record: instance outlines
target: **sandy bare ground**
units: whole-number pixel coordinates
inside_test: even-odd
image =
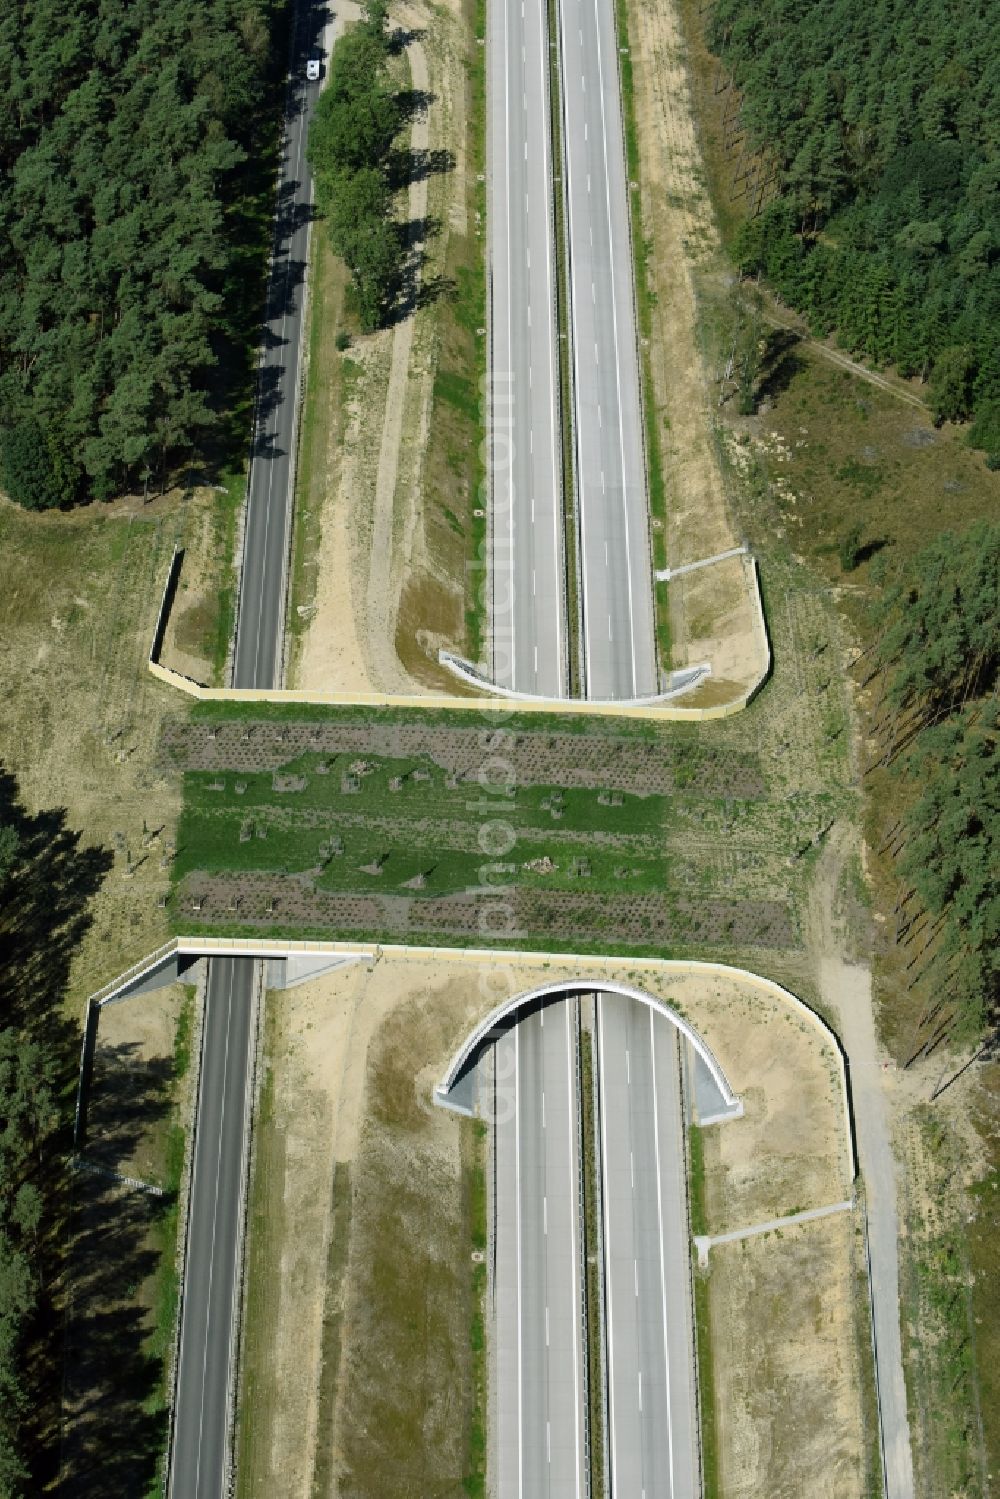
[[[713,437],[713,389],[698,346],[696,275],[714,266],[719,244],[697,146],[676,0],[635,0],[628,11],[636,114],[642,172],[642,232],[650,247],[648,270],[654,300],[649,358],[667,491],[667,558],[672,569],[725,551],[737,544]],[[710,659],[717,676],[744,685],[758,678],[765,665],[753,625],[752,603],[742,571],[726,563],[669,584],[673,665],[677,667]]]
[[[420,691],[398,660],[395,644],[400,598],[405,577],[428,562],[422,539],[421,457],[429,426],[435,352],[432,308],[422,308],[400,319],[393,328],[359,341],[349,356],[357,367],[341,451],[328,453],[330,491],[323,519],[314,612],[300,643],[292,686],[333,690]],[[464,139],[454,51],[458,16],[449,6],[432,14],[421,5],[394,12],[394,18],[411,32],[407,51],[413,88],[433,94],[429,108],[411,123],[411,148],[416,154]],[[455,170],[435,177],[421,174],[410,183],[404,212],[409,223],[424,224],[431,209],[439,230],[427,243],[412,239],[412,252],[426,252],[425,280],[443,266],[450,228],[463,229],[464,161],[459,153]],[[343,11],[347,19],[358,13],[352,0]]]
[[[365,1196],[409,1161],[426,1173],[427,1191],[438,1196],[447,1219],[454,1209],[459,1160],[455,1127],[432,1103],[432,1092],[457,1044],[504,998],[560,977],[580,979],[580,967],[514,954],[506,965],[478,965],[457,952],[451,959],[391,956],[344,967],[269,1000],[278,1011],[277,1042],[267,1060],[275,1075],[274,1127],[284,1139],[283,1195],[287,1233],[274,1273],[268,1386],[255,1405],[258,1420],[269,1419],[270,1475],[280,1475],[283,1494],[309,1496],[316,1448],[326,1269],[331,1228],[331,1184],[336,1163],[349,1164],[353,1188],[351,1252],[342,1295],[343,1323],[334,1428],[337,1458],[354,1474],[368,1449],[358,1385],[372,1378],[365,1351],[379,1307],[371,1305],[370,1259],[358,1251],[374,1212]],[[740,1226],[792,1209],[820,1206],[847,1196],[847,1162],[839,1083],[832,1053],[812,1026],[780,1000],[729,977],[674,966],[653,974],[620,963],[614,974],[675,1003],[709,1041],[745,1103],[745,1119],[712,1128],[706,1135],[713,1232]],[[839,1370],[849,1367],[849,1265],[841,1259],[841,1230],[820,1230],[809,1242],[833,1251],[823,1336],[811,1348],[818,1362],[831,1340],[838,1345]],[[750,1421],[761,1448],[773,1439],[768,1429],[787,1414],[788,1387],[776,1386],[769,1412],[740,1413],[737,1425]],[[764,1299],[745,1312],[748,1349],[771,1338]],[[809,1359],[807,1323],[786,1319],[797,1340],[786,1358]],[[425,1210],[415,1198],[406,1209],[421,1224]],[[268,1492],[266,1475],[259,1473],[252,1492]],[[772,1272],[783,1283],[784,1272],[776,1261]],[[443,1361],[459,1355],[442,1347]]]
[[[864,1430],[860,1405],[858,1355],[855,1331],[857,1231],[852,1214],[844,1213],[763,1237],[713,1248],[710,1274],[721,1495],[728,1499],[798,1499],[804,1495],[833,1499],[857,1499],[866,1491],[863,1473]]]

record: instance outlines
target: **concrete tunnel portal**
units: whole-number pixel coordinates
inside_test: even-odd
[[[708,1045],[690,1023],[675,1009],[655,996],[635,986],[608,979],[583,979],[558,981],[521,992],[498,1005],[468,1034],[451,1058],[444,1077],[435,1089],[435,1099],[442,1106],[464,1114],[474,1113],[474,1085],[476,1068],[483,1049],[491,1043],[497,1033],[512,1023],[518,1011],[559,999],[586,994],[613,993],[629,998],[654,1010],[670,1022],[690,1046],[694,1059],[694,1090],[697,1100],[698,1123],[703,1125],[743,1115],[743,1102],[733,1091],[721,1065]]]

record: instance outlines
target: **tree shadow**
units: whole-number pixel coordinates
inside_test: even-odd
[[[423,40],[427,34],[427,28],[410,28],[398,27],[389,33],[388,40],[388,50],[390,55],[395,56],[400,55],[412,44]]]
[[[431,104],[437,96],[433,92],[422,89],[411,88],[396,91],[395,99],[400,111],[403,122],[411,121],[415,118],[426,114]]]
[[[73,1193],[66,1163],[80,1050],[80,1026],[66,1011],[65,998],[72,961],[91,923],[90,904],[113,865],[109,849],[84,846],[81,834],[68,827],[65,808],[30,812],[20,798],[16,778],[0,768],[0,826],[12,830],[18,844],[14,875],[4,884],[0,920],[0,1025],[15,1035],[22,1055],[33,1045],[45,1060],[57,1110],[34,1140],[23,1180],[41,1195],[41,1215],[37,1230],[29,1234],[4,1221],[12,1246],[29,1255],[35,1278],[35,1308],[12,1346],[3,1375],[23,1387],[25,1399],[16,1441],[30,1469],[31,1492],[43,1492],[58,1473],[62,1425],[60,1397],[63,1385],[65,1275]],[[21,1125],[13,1118],[5,1120],[12,1148]],[[8,1178],[1,1183],[7,1200],[21,1184]]]
[[[138,1148],[170,1114],[175,1074],[172,1056],[142,1057],[136,1042],[102,1043],[98,1038],[90,1080],[83,1160],[70,1182],[65,1263],[69,1308],[65,1325],[60,1491],[77,1499],[109,1493],[147,1493],[155,1482],[168,1435],[163,1343],[172,1335],[173,1298],[161,1281],[157,1287],[155,1313],[148,1311],[153,1276],[163,1272],[164,1258],[173,1256],[176,1229],[176,1195],[168,1189],[159,1197],[115,1182],[102,1173],[140,1174],[134,1163]],[[138,1294],[146,1287],[145,1305]]]
[[[757,398],[775,398],[788,389],[793,379],[804,367],[804,362],[796,351],[802,336],[794,330],[783,328],[773,328],[768,332],[756,387]]]
[[[855,567],[869,561],[880,552],[893,544],[892,538],[882,536],[871,539],[858,548],[855,554]]]
[[[434,175],[442,174],[455,170],[455,154],[447,148],[409,148],[399,147],[391,150],[385,166],[386,177],[390,190],[395,193],[407,188],[413,183],[428,179]]]
[[[165,1445],[167,1427],[163,1363],[149,1347],[150,1320],[136,1293],[159,1268],[162,1252],[157,1242],[176,1209],[171,1201],[123,1189],[99,1177],[80,1172],[74,1179],[69,1217],[68,1286],[71,1300],[65,1328],[63,1384],[63,1436],[60,1467],[60,1493],[73,1499],[96,1499],[109,1494],[144,1494],[152,1490]]]

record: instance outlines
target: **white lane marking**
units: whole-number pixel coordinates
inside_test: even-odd
[[[640,1369],[638,1373],[638,1408],[641,1413],[643,1408],[642,1395],[642,1373]]]
[[[213,1223],[210,1249],[208,1289],[206,1307],[211,1308],[212,1289],[214,1274],[214,1254],[219,1212],[222,1152],[226,1106],[226,1082],[228,1074],[229,1047],[231,1031],[232,1000],[235,977],[235,963],[231,962],[227,1008],[226,1039],[223,1064],[222,1101],[213,1203]],[[195,1491],[198,1494],[203,1443],[205,1403],[203,1399],[198,1432],[198,1458],[196,1466]],[[202,1391],[204,1392],[206,1381],[209,1340],[207,1335],[209,1318],[206,1322],[202,1378]]]
[[[600,404],[598,404],[597,409],[598,425],[601,429],[603,425],[602,416],[602,412]]]
[[[619,430],[622,473],[622,497],[625,526],[624,531],[629,621],[629,635],[632,663],[632,696],[636,695],[637,675],[635,649],[632,566],[628,505],[628,485],[625,458],[624,428],[619,405]],[[594,0],[594,12],[600,85],[598,91],[600,102],[603,149],[605,168],[605,200],[608,228],[609,248],[612,244],[614,232],[610,196],[610,178],[608,166],[608,136],[605,106],[605,89],[600,20],[598,9],[599,0]],[[618,295],[613,252],[609,257],[616,376],[615,389],[621,392],[621,365],[620,360],[617,303]]]
[[[592,304],[596,306],[596,288],[593,282],[591,285],[592,300]]]
[[[660,1247],[660,1268],[665,1380],[665,1398],[667,1417],[668,1453],[670,1482],[669,1492],[674,1493],[674,1463],[670,1389],[670,1371],[668,1339],[665,1250],[663,1227],[661,1167],[659,1141],[659,1124],[658,1097],[656,1081],[656,1032],[653,1022],[653,1013],[651,1009],[650,1014],[651,1057],[653,1085],[653,1128],[657,1185],[657,1206]]]
[[[552,489],[553,562],[557,576],[562,570],[563,543],[562,522],[562,507],[557,498],[561,493],[557,454],[560,449],[558,413],[558,386],[555,319],[550,316],[548,340],[551,438],[550,442]],[[543,145],[543,171],[547,205],[551,208],[553,173],[549,125],[551,118],[548,65],[550,54],[546,7],[542,7],[540,13],[541,36],[542,44],[538,50],[541,90],[540,97],[546,110],[545,123],[541,133]],[[553,263],[555,252],[553,237],[553,214],[548,212],[545,219],[546,230],[547,305],[551,310],[556,306],[553,284]],[[561,609],[555,610],[555,627],[556,659],[559,664],[559,696],[564,692],[562,669],[564,649]]]
[[[637,1301],[639,1296],[638,1273],[637,1261],[634,1259],[634,1292]]]
[[[541,1097],[541,1113],[542,1129],[544,1130],[546,1126],[545,1095],[543,1090]]]
[[[589,173],[587,175],[587,188],[588,196],[591,192],[591,177]]]
[[[531,310],[530,302],[527,307],[527,324],[530,330],[532,325]]]
[[[514,533],[514,467],[508,456],[507,469],[507,501],[508,509],[507,608],[509,615],[508,628],[511,668],[511,685],[516,687],[516,581]],[[513,298],[512,275],[512,231],[510,154],[504,150],[505,181],[504,200],[506,221],[507,351],[508,363],[512,361],[512,308]],[[509,27],[509,7],[503,4],[504,21],[503,36],[505,142],[511,139]],[[508,399],[506,420],[512,426]],[[521,1428],[519,1415],[519,1442]]]
[[[580,1361],[577,1332],[573,1337],[576,1476],[576,1499],[582,1499],[584,1487],[581,1465],[581,1409],[582,1399]],[[569,1144],[569,1161],[573,1163],[577,1134],[574,1128],[573,1101],[575,1094],[575,1079],[572,1061],[572,1034],[570,1028],[570,1004],[564,1001],[567,1035],[567,1069],[569,1106],[567,1112]],[[576,1212],[571,1211],[571,1256],[573,1283],[573,1306],[579,1308],[582,1302],[582,1286],[580,1282],[580,1267],[578,1263],[577,1224]],[[578,1329],[579,1323],[577,1318],[574,1325]]]
[[[613,640],[613,625],[612,618],[613,617],[609,616],[608,625],[608,637],[609,641]]]
[[[514,1045],[515,1057],[514,1086],[515,1110],[515,1223],[517,1250],[516,1296],[517,1300],[517,1379],[518,1499],[524,1495],[523,1393],[522,1268],[522,1246],[521,1242],[522,1226],[520,1172],[521,1151],[520,1146],[520,1112],[521,1098],[519,1082],[520,1027],[515,1027]]]
[[[630,1172],[631,1186],[634,1193],[635,1186],[634,1159],[634,1153],[630,1148]]]
[[[625,1055],[626,1067],[626,1075],[627,1083],[630,1084],[630,1054],[628,1048],[626,1047]]]

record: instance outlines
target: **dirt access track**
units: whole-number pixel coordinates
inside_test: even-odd
[[[703,1131],[708,1232],[719,1235],[795,1210],[827,1206],[851,1196],[853,1167],[839,1054],[820,1024],[778,986],[737,970],[703,964],[383,950],[268,999],[268,1108],[260,1129],[279,1140],[280,1178],[267,1187],[282,1229],[250,1290],[266,1355],[254,1363],[253,1472],[243,1475],[247,1493],[299,1495],[383,1495],[389,1472],[396,1492],[423,1492],[425,1451],[432,1443],[438,1492],[460,1491],[465,1457],[461,1427],[468,1419],[468,1318],[449,1310],[446,1293],[468,1272],[470,1246],[463,1234],[463,1120],[433,1106],[433,1094],[454,1052],[479,1022],[507,998],[560,980],[580,987],[613,979],[642,989],[682,1013],[713,1050],[744,1105],[743,1116]],[[853,1214],[846,1213],[752,1243],[749,1259],[743,1242],[712,1248],[707,1276],[718,1337],[716,1367],[727,1361],[716,1392],[723,1472],[736,1472],[748,1458],[769,1491],[855,1495],[862,1431],[853,1286]],[[796,1372],[809,1369],[809,1396],[838,1413],[835,1454],[825,1437],[793,1451],[780,1432],[796,1423]],[[375,1276],[379,1234],[393,1242],[393,1272]],[[821,1269],[805,1294],[792,1294],[806,1256]],[[314,1488],[329,1431],[332,1420],[333,1471]],[[746,1280],[751,1263],[764,1265],[741,1303],[732,1267]],[[750,1377],[763,1356],[776,1375],[772,1386]],[[347,1229],[342,1212],[334,1182],[350,1184]],[[419,1358],[405,1330],[416,1325],[426,1332]],[[398,1301],[405,1266],[411,1282],[404,1308]],[[726,1493],[764,1492],[736,1483]],[[775,1297],[783,1306],[776,1334]],[[267,1139],[255,1147],[268,1159]]]

